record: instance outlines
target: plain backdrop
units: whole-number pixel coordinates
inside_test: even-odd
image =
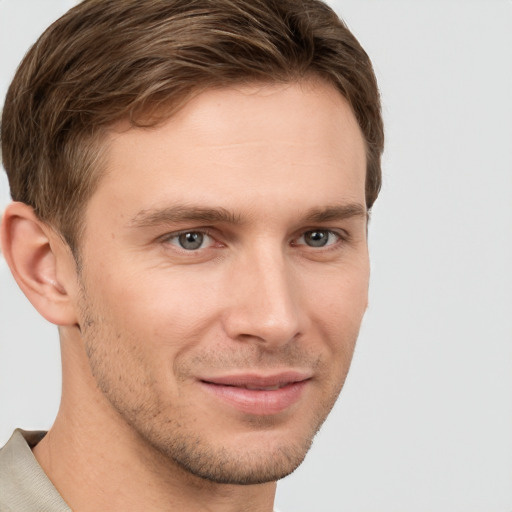
[[[280,484],[276,504],[285,512],[512,512],[512,2],[508,0],[334,0],[330,1],[372,57],[381,86],[387,139],[384,166],[384,187],[373,211],[369,235],[372,263],[370,302],[349,377],[338,403],[302,467]],[[0,445],[6,441],[14,428],[49,429],[58,407],[60,376],[57,329],[41,320],[13,283],[4,261],[0,261]],[[0,94],[2,99],[19,60],[44,27],[73,4],[71,0],[0,0]],[[8,201],[7,181],[0,177],[0,211]]]

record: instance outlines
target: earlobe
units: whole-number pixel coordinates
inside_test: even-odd
[[[19,202],[12,202],[6,209],[3,215],[1,230],[2,251],[16,281],[28,299],[43,317],[54,324],[62,326],[76,324],[76,317],[74,305],[74,295],[76,288],[76,277],[72,256],[66,244],[60,238],[51,227],[39,220],[30,206]]]

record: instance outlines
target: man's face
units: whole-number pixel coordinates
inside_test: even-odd
[[[365,185],[365,147],[358,125],[344,98],[330,86],[319,81],[299,84],[218,89],[202,93],[163,126],[147,130],[118,127],[110,137],[107,170],[86,211],[86,231],[81,243],[81,285],[80,326],[92,373],[114,416],[150,450],[156,449],[168,462],[201,477],[223,483],[254,483],[279,479],[294,470],[304,457],[315,434],[335,402],[346,376],[367,301],[369,269],[366,234]]]

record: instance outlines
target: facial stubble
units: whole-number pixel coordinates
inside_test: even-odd
[[[155,472],[163,464],[169,464],[181,472],[211,482],[221,484],[248,485],[277,481],[293,472],[303,461],[315,436],[335,403],[343,385],[349,364],[343,374],[315,406],[300,436],[294,440],[284,435],[277,446],[266,447],[265,434],[279,428],[279,422],[271,417],[247,417],[241,436],[248,441],[240,443],[244,449],[232,444],[232,433],[226,433],[224,445],[212,442],[207,433],[195,428],[200,411],[194,411],[195,403],[183,403],[170,409],[173,397],[167,397],[158,392],[162,387],[135,340],[131,336],[117,332],[107,317],[96,313],[101,310],[91,302],[82,282],[81,319],[81,334],[91,373],[101,394],[123,423],[128,426],[141,445],[145,464],[154,466]],[[185,362],[172,365],[180,380],[184,381],[199,359],[203,368],[207,361],[212,368],[247,368],[249,360],[260,365],[266,361],[266,367],[305,364],[315,366],[319,375],[325,362],[308,354],[297,344],[290,344],[279,353],[269,354],[252,344],[250,354],[221,356],[215,348]],[[351,361],[353,342],[345,356]],[[304,414],[299,413],[298,422],[305,422]]]

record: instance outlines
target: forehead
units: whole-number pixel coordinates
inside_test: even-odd
[[[156,127],[145,129],[117,125],[110,133],[107,154],[106,172],[91,200],[91,207],[100,202],[110,203],[111,211],[123,210],[123,215],[132,215],[135,208],[148,209],[178,201],[234,209],[268,207],[270,199],[278,204],[283,201],[305,202],[305,208],[319,207],[314,202],[334,203],[339,201],[364,202],[364,189],[366,162],[364,140],[356,120],[347,102],[333,86],[317,79],[299,83],[272,85],[255,85],[206,90],[193,99],[166,122]]]

